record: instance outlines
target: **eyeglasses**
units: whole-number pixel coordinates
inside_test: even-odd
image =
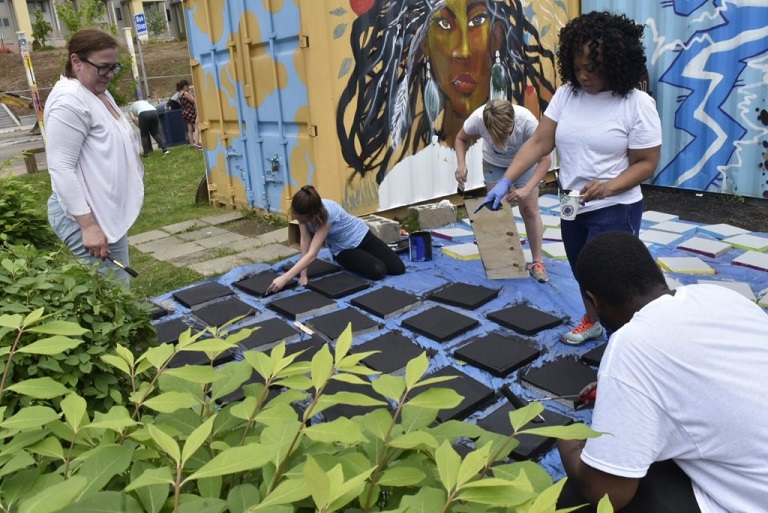
[[[108,76],[111,71],[113,74],[117,74],[122,71],[123,67],[120,63],[116,63],[113,65],[98,65],[93,63],[87,59],[79,57],[81,61],[85,62],[96,68],[97,72],[100,77],[104,77]]]

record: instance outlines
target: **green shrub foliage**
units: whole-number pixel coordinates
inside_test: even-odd
[[[455,407],[462,398],[452,389],[430,386],[450,378],[430,378],[426,373],[429,363],[425,354],[409,362],[403,375],[376,375],[360,363],[369,353],[350,353],[352,337],[349,325],[334,346],[326,345],[307,362],[287,353],[283,342],[268,352],[246,351],[243,359],[220,366],[168,366],[183,351],[203,351],[210,357],[232,348],[253,331],[247,329],[225,338],[212,328],[195,335],[185,332],[175,346],[166,344],[137,352],[121,344],[100,358],[131,383],[131,393],[109,409],[90,409],[80,390],[44,376],[0,383],[0,405],[9,397],[25,398],[0,409],[0,511],[31,512],[214,512],[218,513],[359,512],[387,511],[417,513],[500,512],[553,513],[563,481],[555,484],[543,469],[533,462],[510,462],[505,459],[522,433],[580,439],[598,435],[581,423],[565,427],[524,428],[543,409],[539,402],[509,414],[513,436],[500,436],[464,422],[434,423],[438,410]],[[0,315],[4,338],[14,340],[4,359],[59,350],[69,354],[87,344],[88,332],[72,322],[54,321],[39,308],[28,313]],[[369,414],[317,423],[318,415],[337,404],[375,407]],[[354,385],[360,392],[324,393],[331,380]],[[43,344],[22,342],[30,333],[56,339]],[[465,457],[460,456],[454,446],[458,440],[473,440]],[[232,399],[231,393],[242,389],[243,398]],[[599,512],[611,511],[604,503]]]
[[[29,244],[42,248],[53,248],[57,240],[50,227],[46,218],[42,213],[33,189],[29,184],[12,177],[0,178],[0,244],[19,245]]]
[[[102,409],[124,402],[129,385],[124,377],[102,360],[102,356],[112,351],[117,344],[139,349],[146,348],[153,332],[146,306],[139,302],[117,280],[104,277],[94,269],[73,258],[65,249],[58,253],[49,253],[30,246],[0,246],[0,287],[4,290],[0,300],[0,314],[17,314],[25,316],[39,309],[52,319],[77,323],[87,331],[81,336],[84,343],[75,350],[48,354],[23,353],[16,356],[7,371],[9,378],[16,382],[46,376],[80,394],[88,402],[89,407]],[[27,345],[44,338],[36,333],[24,333],[19,343]],[[14,342],[13,335],[1,333],[0,349],[7,350]]]

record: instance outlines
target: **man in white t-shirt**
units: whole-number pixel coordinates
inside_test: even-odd
[[[765,388],[768,365],[768,315],[756,304],[730,289],[716,285],[688,285],[669,290],[663,275],[642,242],[630,233],[614,231],[600,234],[587,243],[578,257],[576,276],[584,295],[593,303],[602,321],[614,331],[598,371],[597,397],[592,422],[593,429],[609,434],[587,441],[559,441],[558,448],[569,480],[564,495],[575,491],[594,504],[607,492],[616,510],[654,512],[752,513],[768,510],[768,397]]]
[[[466,162],[466,155],[469,148],[479,136],[483,141],[483,172],[485,184],[490,189],[501,179],[520,148],[532,136],[539,124],[535,116],[526,108],[513,104],[507,100],[491,100],[484,106],[477,109],[467,118],[457,136],[455,143],[457,162],[455,177],[461,188],[467,182],[468,172]],[[548,277],[542,259],[542,248],[543,226],[538,204],[539,185],[550,168],[551,160],[550,155],[546,155],[518,178],[506,199],[517,202],[526,228],[526,235],[531,248],[532,262],[529,266],[529,274],[539,282],[548,282]]]

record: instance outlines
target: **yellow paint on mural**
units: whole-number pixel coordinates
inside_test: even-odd
[[[278,12],[283,9],[284,4],[284,0],[262,0],[264,4],[266,10],[274,14]]]
[[[233,36],[238,43],[238,51],[242,53],[244,58],[250,65],[246,76],[239,79],[250,89],[250,94],[246,94],[246,99],[250,107],[257,108],[263,104],[267,95],[276,92],[277,88],[285,89],[287,85],[287,71],[284,64],[274,61],[267,52],[268,42],[262,42],[262,37],[258,20],[252,12],[246,12],[241,18],[238,28],[238,33]],[[251,41],[247,45],[245,41]]]
[[[232,206],[240,205],[245,207],[245,188],[240,178],[236,176],[228,175],[225,154],[221,151],[217,157],[216,162],[211,167],[209,177],[209,183],[214,185],[211,196],[214,201],[227,205]]]
[[[220,0],[187,0],[186,4],[186,8],[193,11],[193,19],[200,32],[209,34],[211,43],[220,40],[224,33],[224,15],[225,9]]]

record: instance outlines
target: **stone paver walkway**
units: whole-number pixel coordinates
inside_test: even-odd
[[[245,236],[226,229],[226,223],[244,218],[241,213],[233,211],[196,220],[179,223],[129,237],[129,242],[136,250],[179,267],[187,267],[196,271],[205,276],[210,276],[224,273],[236,267],[252,263],[273,263],[297,254],[297,250],[288,246],[288,228],[286,227],[254,237]]]

